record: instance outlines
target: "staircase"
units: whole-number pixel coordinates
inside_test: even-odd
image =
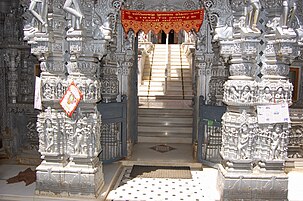
[[[166,57],[166,45],[160,44],[156,44],[153,51],[150,55],[149,62],[145,64],[143,72],[143,77],[141,85],[138,92],[140,103],[138,111],[138,142],[145,142],[166,144],[167,143],[192,143],[192,125],[193,123],[191,101],[193,96],[192,87],[192,79],[190,66],[186,58],[180,45],[169,45],[168,53],[169,52],[167,71],[167,81],[165,81]]]
[[[179,44],[173,44],[168,46],[168,54],[169,52],[167,71],[167,81],[165,82],[166,61],[167,59],[166,48],[166,44],[155,44],[154,50],[150,55],[150,62],[146,63],[144,67],[143,73],[143,77],[142,82],[139,88],[138,96],[143,97],[153,97],[157,99],[166,99],[177,100],[175,99],[191,100],[193,96],[192,87],[192,76],[191,69],[183,50]]]

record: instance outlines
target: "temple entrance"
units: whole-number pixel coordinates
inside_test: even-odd
[[[191,15],[188,21],[184,20],[181,25],[176,19],[181,16],[180,11],[168,13],[164,12],[159,15],[155,15],[160,19],[155,19],[155,24],[148,20],[140,20],[134,16],[138,15],[137,11],[122,11],[122,24],[126,33],[131,29],[137,35],[136,40],[135,51],[138,56],[137,72],[131,74],[130,79],[133,83],[137,79],[136,97],[138,97],[138,103],[136,111],[131,102],[132,108],[128,108],[129,111],[134,111],[138,114],[136,117],[136,125],[133,117],[128,119],[129,129],[133,126],[137,128],[132,130],[137,132],[128,132],[132,139],[134,146],[131,145],[131,152],[130,159],[135,160],[141,158],[148,159],[140,154],[151,152],[153,159],[159,159],[157,152],[163,155],[172,153],[176,150],[189,150],[183,153],[188,162],[194,162],[193,151],[193,142],[196,142],[196,135],[193,135],[194,126],[193,89],[193,75],[192,64],[193,54],[190,53],[195,47],[195,33],[190,37],[189,32],[198,32],[203,20],[203,11],[199,10],[195,11],[182,11],[184,15]],[[144,11],[144,15],[153,15],[156,11]],[[129,101],[134,98],[131,88],[128,95]],[[170,22],[168,28],[167,19],[175,19]],[[165,161],[170,160],[171,157],[161,159]],[[135,80],[132,76],[138,76]],[[170,17],[163,17],[168,14]],[[139,20],[134,22],[134,18]],[[175,156],[181,156],[180,153]],[[174,18],[170,18],[173,14]],[[163,21],[163,23],[156,23]]]
[[[139,71],[138,82],[138,95],[139,99],[138,110],[138,144],[134,145],[133,159],[138,158],[143,158],[140,154],[149,153],[156,159],[171,160],[169,155],[179,151],[183,153],[183,159],[193,163],[192,157],[193,127],[193,115],[192,100],[193,96],[192,77],[192,67],[185,56],[186,46],[182,45],[186,40],[178,37],[178,35],[188,35],[183,30],[181,34],[171,30],[167,35],[163,30],[156,35],[150,34],[146,41],[139,41],[139,48],[148,43],[146,51],[150,51],[149,55],[139,55],[139,60],[138,67]],[[151,37],[157,36],[157,43],[152,43]],[[164,155],[169,156],[168,158],[164,159]],[[181,153],[176,155],[181,157]]]
[[[161,44],[166,44],[167,41],[166,40],[168,35],[168,44],[177,44],[178,42],[178,35],[174,32],[176,31],[172,30],[168,33],[170,34],[167,34],[163,31],[162,31],[157,35],[158,39],[158,43]]]

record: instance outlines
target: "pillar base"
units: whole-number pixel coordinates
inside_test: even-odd
[[[217,187],[219,191],[221,196],[221,200],[277,200],[287,200],[288,190],[288,176],[282,171],[271,172],[269,173],[262,171],[257,170],[249,171],[246,173],[242,171],[227,170],[221,165],[219,165],[218,174]]]
[[[57,163],[56,164],[43,161],[36,169],[37,170],[36,193],[38,195],[54,196],[63,197],[81,197],[96,198],[100,193],[104,184],[104,177],[102,169],[102,165],[100,163],[96,166],[87,165],[81,164],[82,165],[75,164],[71,162],[64,166]]]

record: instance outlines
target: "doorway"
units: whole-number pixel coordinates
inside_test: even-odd
[[[192,162],[193,144],[193,109],[192,104],[193,94],[191,65],[187,60],[182,44],[186,40],[180,41],[183,37],[177,37],[181,34],[171,30],[167,35],[163,30],[156,35],[150,32],[150,41],[147,41],[154,47],[150,50],[150,54],[145,56],[145,59],[140,58],[140,63],[144,60],[144,64],[138,65],[140,81],[138,85],[138,130],[137,143],[134,147],[132,158],[134,161],[137,158],[146,158],[145,153],[149,153],[152,158],[160,160],[172,160],[171,154],[183,160],[187,159]],[[181,154],[177,154],[181,149],[184,157],[185,158],[181,158]],[[146,45],[146,40],[141,46]],[[158,40],[151,40],[155,38]]]
[[[177,44],[178,42],[178,35],[174,32],[176,31],[172,30],[169,33],[169,34],[167,34],[163,31],[159,32],[158,36],[157,34],[158,40],[158,44],[166,44],[166,40],[167,36],[168,35],[168,44]]]

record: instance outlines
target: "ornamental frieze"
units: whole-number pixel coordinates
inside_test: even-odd
[[[256,97],[256,93],[257,85],[255,81],[245,80],[229,80],[225,82],[224,86],[224,90],[225,92],[223,97],[223,101],[227,104],[231,105],[246,106],[254,105],[255,103]]]
[[[257,127],[257,118],[253,114],[247,113],[244,109],[242,113],[230,112],[225,113],[222,118],[223,125],[222,128],[222,142],[221,153],[224,157],[230,160],[252,160],[254,155],[253,145],[253,141],[255,136],[255,134]]]
[[[257,102],[260,104],[275,104],[288,103],[290,106],[292,103],[292,97],[293,85],[288,81],[290,80],[275,80],[277,81],[262,80],[262,81],[258,83],[257,92]]]
[[[81,59],[77,62],[71,61],[67,63],[66,68],[67,66],[67,71],[70,75],[77,74],[95,74],[97,70],[99,67],[98,63],[94,63],[92,59],[92,61],[83,60]]]
[[[275,124],[263,124],[259,125],[259,128],[254,140],[255,146],[254,155],[255,159],[262,160],[260,161],[281,160],[285,160],[287,156],[287,147],[289,131],[290,126],[287,124],[277,123]]]

